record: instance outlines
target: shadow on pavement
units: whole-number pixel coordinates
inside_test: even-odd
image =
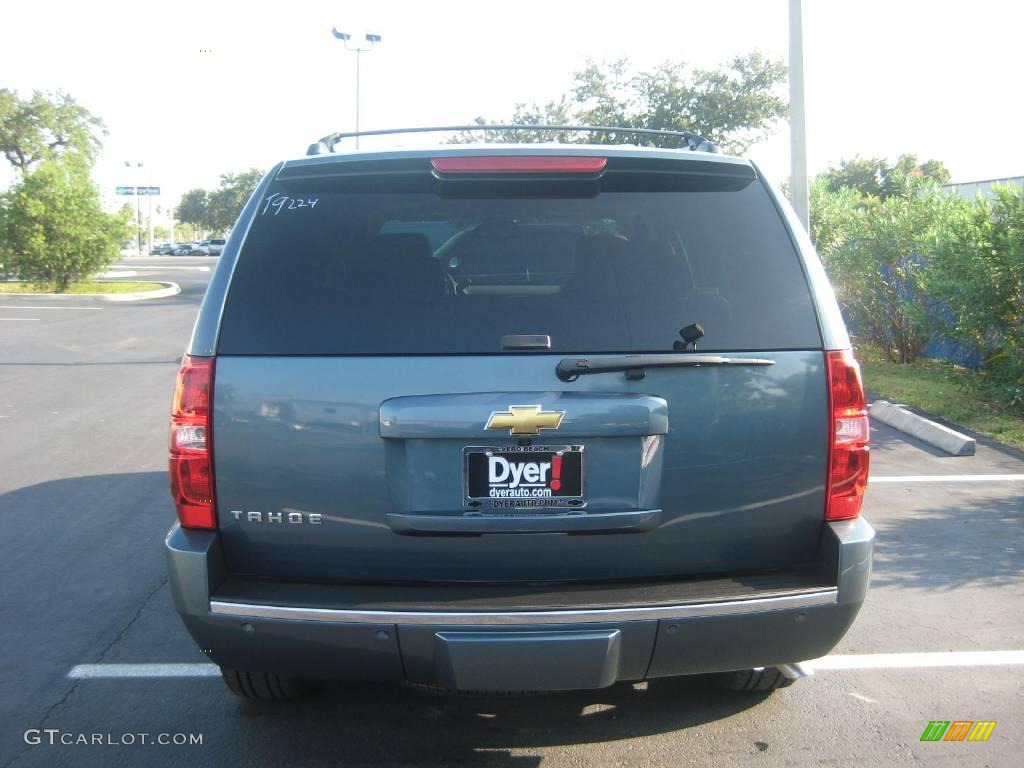
[[[984,486],[979,486],[966,503],[950,503],[908,516],[898,516],[874,523],[877,530],[872,585],[942,589],[974,585],[994,585],[1014,583],[1019,580],[1024,570],[1024,496],[1014,493],[999,495],[986,494]]]
[[[608,742],[682,730],[736,714],[764,701],[769,694],[739,694],[719,690],[709,679],[698,677],[656,680],[640,685],[620,684],[601,691],[506,696],[463,696],[439,694],[396,686],[332,685],[310,700],[290,705],[238,703],[237,716],[228,728],[269,759],[286,758],[301,764],[314,764],[326,755],[336,755],[342,763],[452,764],[465,762],[517,766],[539,765],[541,757],[511,755],[511,750],[531,750],[540,748]]]

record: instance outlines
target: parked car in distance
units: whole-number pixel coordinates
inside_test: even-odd
[[[169,243],[162,243],[154,246],[150,251],[150,255],[167,255],[175,248],[175,244]]]
[[[210,239],[200,243],[198,247],[205,255],[218,256],[220,255],[226,242],[226,239]]]
[[[865,601],[875,532],[860,512],[868,477],[868,418],[858,365],[825,271],[787,201],[749,160],[724,155],[702,138],[679,132],[672,148],[613,144],[457,145],[334,153],[332,136],[270,170],[238,217],[239,246],[225,252],[205,296],[178,377],[170,418],[170,486],[179,519],[166,537],[172,595],[186,627],[235,695],[257,699],[291,698],[316,679],[396,681],[451,690],[541,691],[602,688],[620,682],[712,673],[730,690],[769,692],[805,675],[801,662],[826,655],[845,634]]]
[[[177,244],[168,252],[168,255],[180,256],[193,255],[201,255],[203,252],[197,243],[186,242]]]

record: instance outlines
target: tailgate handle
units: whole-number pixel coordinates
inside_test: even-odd
[[[406,535],[472,535],[528,533],[574,533],[643,532],[655,528],[660,521],[662,509],[615,512],[561,514],[486,515],[482,514],[417,514],[391,513],[387,515],[387,523],[395,533]]]
[[[549,335],[535,335],[512,334],[508,335],[504,335],[501,340],[501,348],[505,351],[548,350],[551,348],[551,339]]]

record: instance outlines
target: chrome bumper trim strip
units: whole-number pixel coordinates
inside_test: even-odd
[[[547,625],[616,622],[658,619],[666,620],[750,614],[778,610],[805,608],[836,604],[838,591],[835,587],[798,594],[717,602],[645,607],[492,612],[397,611],[297,607],[210,600],[210,611],[212,615],[244,618],[275,619],[349,624],[354,623],[412,625],[472,625],[476,626],[499,625]]]

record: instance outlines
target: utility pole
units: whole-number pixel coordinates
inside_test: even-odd
[[[382,39],[381,35],[371,34],[365,34],[365,41],[370,44],[365,48],[358,45],[355,47],[350,47],[351,35],[344,32],[339,32],[335,26],[331,31],[335,38],[341,40],[347,50],[356,52],[357,56],[356,62],[355,113],[355,132],[359,133],[360,117],[360,57],[362,52],[367,52],[373,50],[375,44],[380,43]],[[359,137],[355,136],[355,143],[356,149],[359,149]]]
[[[141,204],[138,186],[141,179],[141,173],[137,170],[135,174],[136,180],[135,190],[137,214],[136,221],[136,233],[137,255],[142,256],[141,241],[142,224],[141,213]],[[143,168],[143,162],[137,161],[134,166],[138,169]],[[133,163],[129,161],[125,161],[124,166],[131,168]]]
[[[802,0],[789,0],[789,70],[791,169],[790,178],[790,197],[792,205],[805,230],[809,229],[809,205],[807,163],[804,87],[802,16]]]
[[[153,194],[147,194],[148,202],[148,228],[147,255],[153,250],[154,233],[153,210]],[[149,171],[148,176],[148,183],[150,188],[152,188],[152,167],[148,166]]]

